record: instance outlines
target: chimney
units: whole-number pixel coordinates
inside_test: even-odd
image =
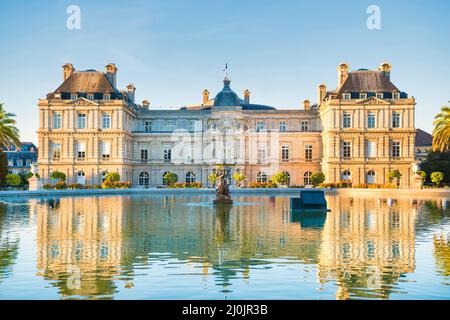
[[[105,73],[108,79],[115,89],[117,87],[116,78],[117,70],[118,70],[114,63],[109,63],[105,68]]]
[[[129,86],[128,84],[126,88],[127,90],[127,95],[130,101],[133,103],[135,102],[135,93],[136,89],[134,85],[133,84],[129,84]]]
[[[66,64],[62,66],[63,70],[63,80],[65,81],[75,70],[72,64],[68,63],[66,63]]]
[[[319,105],[324,101],[326,94],[327,89],[325,85],[323,84],[322,84],[318,86],[318,105]]]
[[[388,63],[384,62],[386,63],[382,63],[378,68],[379,71],[389,80],[390,80],[390,72],[391,74],[392,65]]]
[[[147,100],[143,100],[142,103],[143,108],[147,110],[149,109],[150,102]]]
[[[208,103],[209,99],[209,92],[206,88],[203,92],[203,105],[206,105]]]
[[[310,101],[308,100],[304,100],[304,110],[308,111],[309,109],[310,111]]]
[[[338,67],[338,88],[341,87],[344,82],[347,78],[348,76],[349,68],[348,64],[344,63],[341,63]]]
[[[243,94],[244,94],[244,103],[246,104],[250,104],[250,96],[251,92],[247,89],[246,89]]]

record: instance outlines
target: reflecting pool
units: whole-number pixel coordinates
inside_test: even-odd
[[[232,208],[211,206],[214,195],[189,196],[137,195],[131,196],[53,198],[0,202],[0,299],[423,299],[450,299],[450,199],[438,197],[430,200],[355,198],[327,195],[330,212],[324,215],[303,215],[289,212],[289,196],[234,196],[235,204]]]

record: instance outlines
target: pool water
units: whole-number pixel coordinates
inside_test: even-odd
[[[151,195],[52,198],[21,201],[1,200],[0,205],[0,299],[450,299],[450,199],[437,197],[429,200],[401,199],[350,198],[335,195],[327,196],[329,212],[324,214],[302,214],[289,212],[289,196],[243,196],[234,197],[235,205],[231,207],[216,207],[211,205],[214,195],[188,196],[173,196]]]

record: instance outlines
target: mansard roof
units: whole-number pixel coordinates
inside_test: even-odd
[[[416,129],[415,142],[415,146],[431,146],[432,144],[433,136],[430,134],[420,129]]]
[[[340,98],[343,93],[348,92],[400,92],[400,90],[391,82],[389,78],[379,71],[373,70],[368,70],[363,69],[350,72],[341,87],[337,89],[337,97]]]
[[[52,94],[53,95],[57,93],[101,93],[105,94],[117,92],[104,73],[94,70],[87,70],[85,71],[76,71],[71,74]]]

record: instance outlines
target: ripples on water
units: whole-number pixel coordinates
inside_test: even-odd
[[[289,197],[242,196],[236,199],[232,209],[213,207],[210,196],[179,197],[165,196],[127,196],[123,197],[87,197],[0,202],[0,299],[170,299],[412,299],[423,298],[450,299],[450,218],[449,199],[420,200],[398,199],[394,201],[327,196],[330,211],[325,215],[303,215],[289,212]]]

